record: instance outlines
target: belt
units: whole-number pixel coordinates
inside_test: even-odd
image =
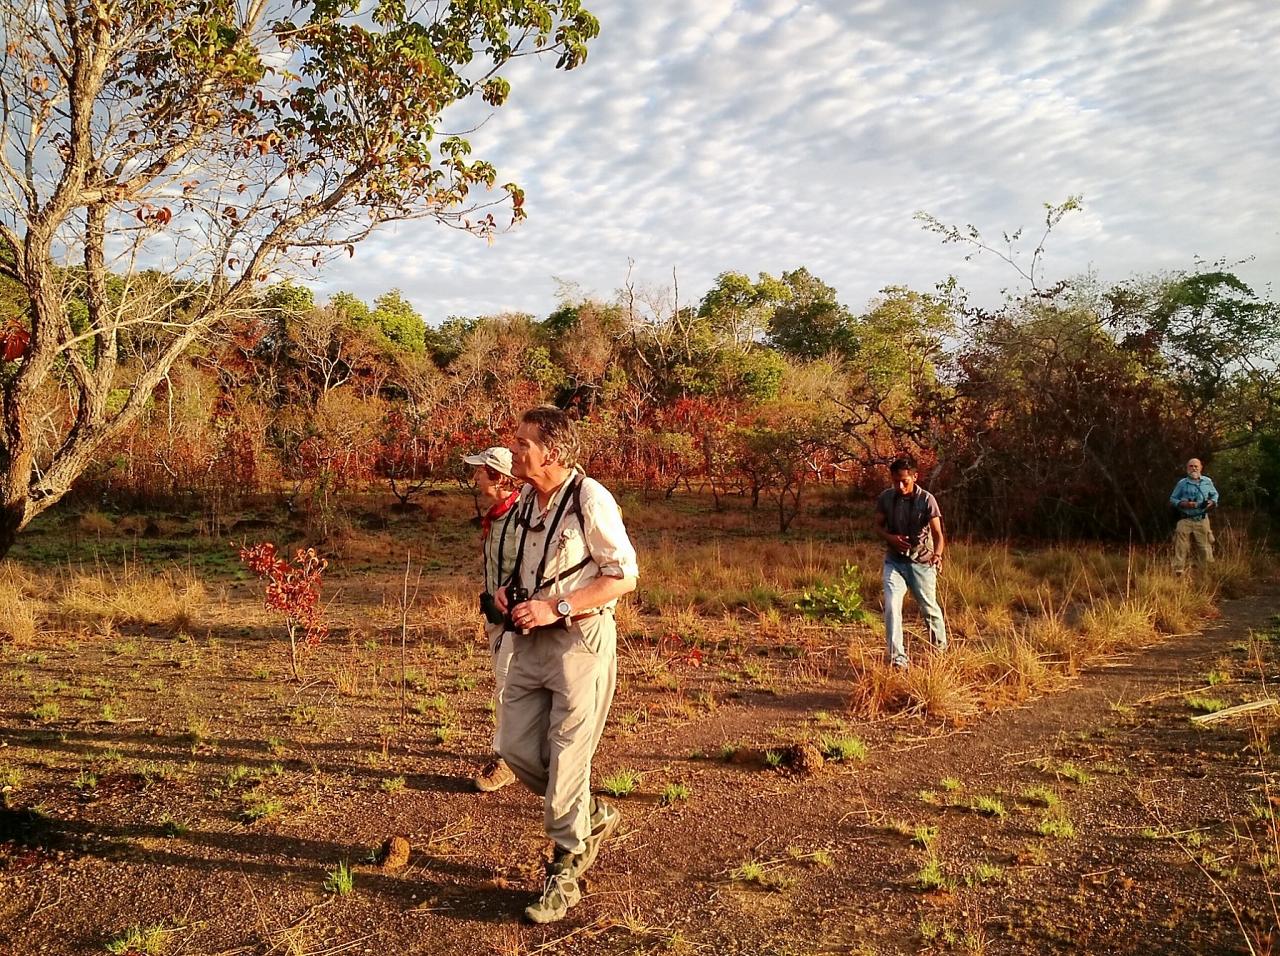
[[[609,608],[599,608],[560,619],[554,623],[529,629],[526,636],[558,630],[567,630],[569,624],[580,622],[589,618],[608,613]]]

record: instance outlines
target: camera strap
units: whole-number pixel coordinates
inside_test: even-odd
[[[501,586],[502,571],[505,552],[506,537],[510,522],[520,509],[514,505],[507,510],[499,532],[496,571],[497,585]],[[485,582],[485,591],[492,594],[495,589],[490,579],[490,571],[487,553],[483,558]],[[495,530],[491,528],[490,534]]]
[[[574,502],[580,523],[586,531],[581,511],[580,499],[581,477],[575,473],[570,479],[552,519],[546,530],[546,537],[542,555],[535,573],[534,586],[531,590],[532,595],[564,579],[586,567],[592,559],[589,555],[575,565],[550,580],[544,578],[547,560],[554,539],[570,500]],[[536,490],[531,490],[530,498],[522,510],[522,530],[515,565],[507,584],[518,582],[523,567],[526,542],[534,509],[537,501]]]

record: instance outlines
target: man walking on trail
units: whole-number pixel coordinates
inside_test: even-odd
[[[905,594],[909,589],[919,605],[928,625],[931,643],[938,652],[947,647],[947,636],[943,614],[936,595],[937,576],[945,548],[940,509],[934,496],[916,484],[917,466],[913,457],[904,456],[895,460],[890,467],[893,485],[879,496],[876,503],[877,532],[888,546],[883,568],[884,606],[887,663],[896,668],[904,669],[910,664],[903,638],[902,611]]]
[[[491,758],[472,781],[480,792],[493,792],[515,781],[515,775],[498,753],[502,697],[511,658],[513,641],[504,633],[505,616],[497,604],[494,592],[508,580],[514,567],[519,529],[515,520],[518,483],[512,474],[512,456],[508,447],[494,446],[462,459],[464,463],[473,467],[473,482],[481,500],[489,506],[482,518],[481,544],[485,590],[480,594],[479,609],[485,620],[484,627],[494,669],[495,727]]]
[[[531,922],[546,923],[560,919],[582,898],[578,880],[594,861],[602,843],[619,825],[618,809],[590,795],[591,762],[603,731],[616,683],[616,628],[613,612],[618,599],[636,588],[638,561],[614,499],[602,485],[577,471],[578,440],[573,422],[559,409],[541,406],[525,413],[511,446],[514,475],[527,483],[516,504],[520,533],[511,583],[497,592],[498,605],[509,615],[513,652],[501,703],[499,751],[522,782],[545,798],[545,830],[556,846],[540,899],[524,910]]]
[[[1199,459],[1193,458],[1186,463],[1186,477],[1180,479],[1170,498],[1170,504],[1177,509],[1179,516],[1175,532],[1175,549],[1173,565],[1176,575],[1184,574],[1193,539],[1206,564],[1213,564],[1213,538],[1208,514],[1218,506],[1219,494],[1212,480],[1202,473],[1202,464]]]

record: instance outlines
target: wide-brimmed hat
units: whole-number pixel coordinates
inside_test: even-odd
[[[514,477],[512,472],[513,464],[512,453],[508,448],[501,446],[494,446],[472,455],[463,457],[462,462],[475,467],[484,466],[492,469],[508,477]]]

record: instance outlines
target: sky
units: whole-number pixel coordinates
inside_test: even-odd
[[[513,92],[502,109],[459,107],[445,119],[456,130],[472,128],[474,154],[496,163],[500,182],[515,181],[525,188],[528,219],[491,243],[428,221],[397,224],[359,245],[355,255],[310,282],[321,299],[342,288],[367,299],[397,286],[429,321],[514,311],[546,316],[566,282],[579,294],[611,299],[628,275],[653,288],[678,277],[681,301],[698,300],[722,271],[774,274],[804,266],[836,289],[842,302],[859,312],[887,285],[925,289],[954,274],[975,301],[993,304],[1023,281],[1011,267],[988,253],[966,262],[964,250],[922,230],[913,214],[925,210],[947,223],[975,224],[990,241],[1025,226],[1024,264],[1044,227],[1044,204],[1080,194],[1084,209],[1068,215],[1049,238],[1042,269],[1049,281],[1092,271],[1104,282],[1226,258],[1260,293],[1280,272],[1280,7],[1274,0],[993,0],[959,3],[948,0],[585,0],[602,25],[584,66],[566,73],[529,58],[504,71]]]

